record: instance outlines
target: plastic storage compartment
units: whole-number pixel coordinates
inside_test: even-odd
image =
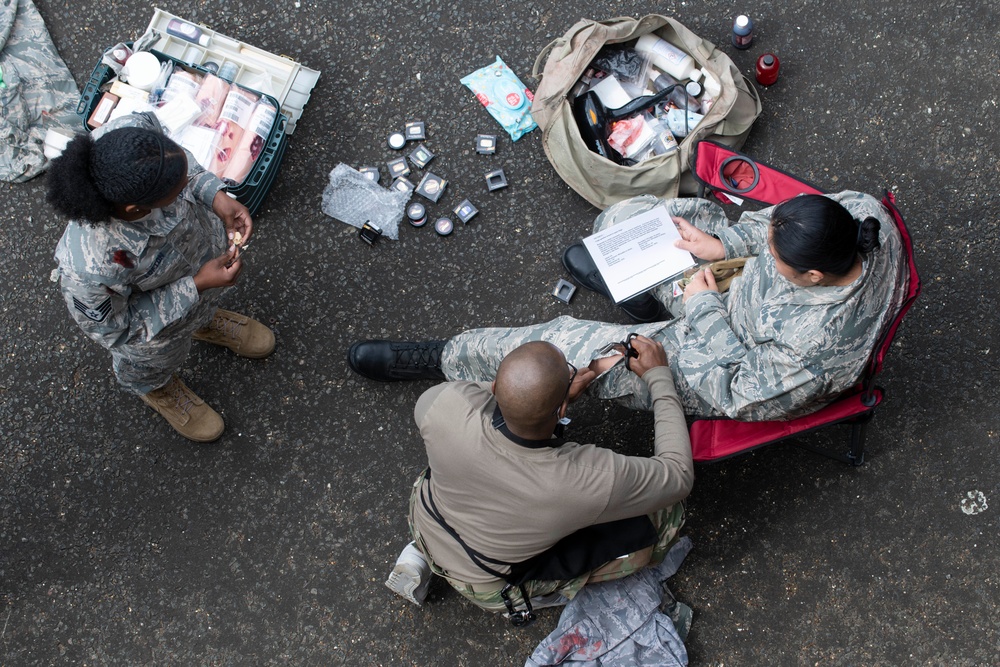
[[[266,97],[279,110],[264,149],[243,182],[226,188],[255,215],[277,175],[287,143],[321,73],[283,56],[273,54],[156,8],[147,30],[155,30],[160,36],[151,50],[161,61],[172,60],[174,65],[204,74],[208,72],[204,64],[212,62],[220,67],[226,63],[233,63],[238,68],[233,83]],[[101,87],[114,77],[114,71],[99,62],[83,91],[77,110],[87,131],[86,121],[102,96]],[[201,33],[194,41],[169,33],[167,29],[172,20],[180,21],[190,34]]]
[[[240,68],[233,82],[252,90],[265,92],[277,99],[279,111],[287,117],[285,133],[291,136],[321,73],[286,57],[277,55],[224,35],[157,8],[146,30],[156,30],[161,38],[152,46],[155,50],[176,60],[198,66],[212,61],[221,67],[225,62],[232,62]],[[175,19],[201,33],[199,40],[191,41],[167,32],[168,25]],[[256,85],[263,79],[267,85]]]
[[[278,112],[264,148],[243,182],[235,185],[227,185],[225,189],[249,209],[251,216],[255,216],[276,178],[288,141],[288,135],[285,129],[288,119],[283,113]],[[91,130],[85,123],[102,96],[101,87],[108,83],[116,75],[111,68],[99,61],[83,91],[75,113],[80,117],[86,132]],[[204,68],[184,63],[154,49],[150,51],[162,61],[173,60],[175,68],[184,68],[204,74],[208,72]],[[277,108],[279,103],[273,96],[248,88],[266,98]]]

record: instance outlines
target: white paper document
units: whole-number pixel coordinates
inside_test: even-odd
[[[665,207],[657,206],[652,209],[590,236],[583,240],[615,302],[619,303],[679,275],[696,264],[694,257],[688,252],[675,247],[674,242],[682,238]]]

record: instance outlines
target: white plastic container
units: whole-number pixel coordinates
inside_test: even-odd
[[[639,38],[635,46],[635,50],[648,56],[653,64],[663,71],[668,73],[676,79],[680,81],[690,78],[694,71],[698,71],[699,67],[692,57],[680,49],[653,34],[648,34]]]

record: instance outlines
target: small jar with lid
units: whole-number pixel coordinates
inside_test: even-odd
[[[760,56],[756,62],[755,75],[757,80],[761,85],[768,86],[774,84],[778,77],[780,66],[780,62],[774,53],[765,53]]]

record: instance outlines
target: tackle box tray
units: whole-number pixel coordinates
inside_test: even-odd
[[[153,16],[146,31],[155,31],[161,36],[152,48],[176,60],[197,66],[213,61],[220,67],[226,62],[232,62],[240,68],[234,83],[252,90],[261,90],[277,99],[279,109],[287,118],[285,133],[291,136],[320,76],[320,72],[304,66],[288,57],[277,55],[217,32],[206,26],[192,22],[155,7]],[[206,43],[193,42],[167,32],[168,25],[174,20],[192,26],[201,32],[202,40]],[[266,85],[255,85],[264,77]]]

